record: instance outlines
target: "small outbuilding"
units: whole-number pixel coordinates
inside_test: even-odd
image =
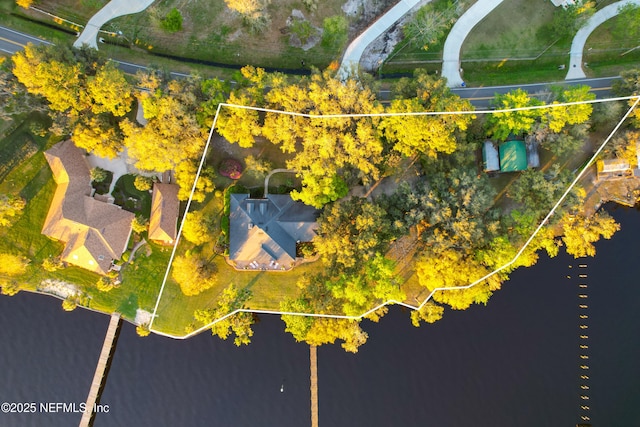
[[[507,141],[500,145],[499,149],[500,159],[500,172],[514,172],[526,170],[528,166],[527,157],[527,152],[524,141],[518,140],[510,140],[512,141]]]
[[[483,161],[483,167],[485,172],[493,172],[500,171],[500,163],[499,152],[495,145],[494,145],[492,141],[485,141],[483,147],[482,151]]]
[[[625,160],[616,158],[617,159],[610,159],[598,160],[596,163],[596,172],[598,180],[609,179],[625,178],[633,176],[633,171],[631,168],[629,163]]]
[[[179,212],[179,203],[178,196],[179,186],[174,184],[155,183],[153,187],[151,214],[149,224],[149,239],[165,245],[173,245],[177,235],[177,223]]]

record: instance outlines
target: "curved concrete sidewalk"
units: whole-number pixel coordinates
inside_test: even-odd
[[[460,71],[460,53],[462,45],[464,41],[475,26],[504,1],[502,0],[479,0],[470,8],[457,20],[446,39],[443,50],[443,55],[442,76],[446,78],[448,87],[462,87],[463,81]]]
[[[594,14],[578,32],[574,36],[570,52],[570,61],[569,70],[565,78],[566,80],[586,78],[582,65],[583,53],[586,42],[591,33],[601,24],[619,14],[619,8],[628,4],[635,4],[640,5],[640,0],[623,0],[605,7]]]
[[[138,13],[144,10],[152,4],[155,0],[112,0],[107,4],[91,18],[77,40],[74,43],[74,47],[78,48],[85,44],[98,50],[97,41],[98,32],[105,23],[120,16],[131,14]]]
[[[355,39],[348,46],[343,57],[338,73],[339,77],[344,80],[350,75],[358,70],[360,60],[365,49],[375,40],[392,26],[422,0],[400,0],[395,6],[377,20]],[[432,0],[428,0],[425,4]]]

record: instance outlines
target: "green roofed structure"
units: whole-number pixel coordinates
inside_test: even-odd
[[[518,140],[510,140],[512,141],[507,141],[500,145],[499,149],[500,161],[500,172],[514,172],[526,170],[528,166],[527,157],[527,152],[524,141]]]

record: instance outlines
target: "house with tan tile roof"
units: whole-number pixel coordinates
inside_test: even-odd
[[[113,261],[120,258],[126,249],[132,231],[131,224],[135,214],[123,210],[118,206],[93,198],[90,173],[83,151],[76,147],[71,140],[67,140],[57,144],[44,153],[53,173],[54,180],[58,184],[49,210],[43,226],[42,234],[66,244],[61,257],[61,261],[105,275],[111,267]]]
[[[149,239],[165,245],[173,245],[177,235],[177,224],[179,212],[179,203],[178,196],[179,186],[175,184],[155,183],[153,189],[152,201],[148,235]]]

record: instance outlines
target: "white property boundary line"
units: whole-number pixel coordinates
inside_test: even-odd
[[[234,315],[243,312],[261,314],[286,315],[342,319],[359,320],[387,305],[400,305],[413,310],[420,310],[431,299],[435,292],[442,291],[469,289],[510,266],[519,258],[542,228],[548,221],[573,188],[596,158],[615,134],[623,123],[640,102],[640,96],[628,96],[596,100],[551,104],[547,105],[497,110],[438,112],[386,113],[316,115],[224,103],[220,103],[217,108],[192,189],[171,255],[167,267],[149,326],[149,330],[159,335],[177,339],[186,339],[198,334],[209,328],[213,325]],[[221,108],[226,107],[276,113],[299,117],[312,118],[384,117],[395,116],[447,115],[456,114],[487,114],[528,110],[615,101],[635,100],[635,101],[616,125],[559,199],[511,261],[466,286],[434,288],[422,303],[417,306],[394,300],[387,301],[357,316],[291,312],[254,309],[237,309],[230,313],[205,325],[198,329],[182,336],[178,336],[151,329],[157,315],[157,311],[168,277],[181,235],[184,221],[189,210],[198,179],[201,173]]]

